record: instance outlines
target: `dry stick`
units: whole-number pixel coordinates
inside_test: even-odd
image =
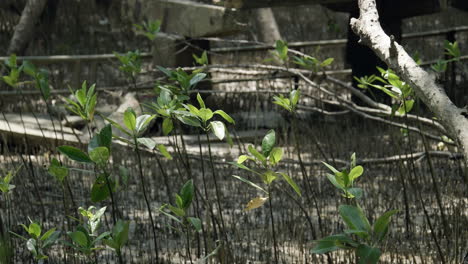
[[[159,259],[159,252],[156,234],[156,229],[153,218],[152,213],[151,207],[149,201],[146,190],[146,185],[143,173],[143,168],[140,154],[138,141],[136,136],[134,134],[133,139],[134,141],[135,149],[137,156],[139,175],[142,189],[145,202],[149,216],[152,230],[156,256],[156,261],[160,260]]]

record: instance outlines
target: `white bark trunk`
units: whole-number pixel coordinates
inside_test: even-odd
[[[438,86],[435,80],[435,77],[422,69],[403,48],[384,32],[379,22],[379,17],[376,6],[375,0],[359,0],[360,16],[358,19],[353,18],[351,21],[351,26],[354,32],[359,35],[362,43],[368,46],[392,69],[405,81],[412,86],[416,94],[437,117],[446,128],[451,136],[457,140],[463,154],[466,162],[468,162],[468,119],[463,115],[466,111],[455,106],[446,94],[442,87]]]
[[[258,40],[263,43],[272,44],[277,40],[281,39],[281,35],[279,31],[277,23],[271,8],[261,8],[254,11],[256,18],[258,33]]]
[[[20,55],[24,50],[31,39],[34,31],[34,27],[40,16],[48,0],[29,0],[26,4],[21,16],[19,23],[16,25],[14,33],[9,46],[7,54],[10,55],[14,53]]]

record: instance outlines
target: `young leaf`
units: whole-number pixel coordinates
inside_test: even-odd
[[[169,152],[167,150],[165,146],[161,144],[157,145],[158,150],[168,159],[171,160],[173,159]]]
[[[138,133],[136,134],[141,134],[148,126],[152,119],[153,120],[156,116],[154,115],[149,115],[145,114],[145,115],[138,116],[136,119],[135,130]]]
[[[352,181],[359,177],[363,174],[364,170],[362,166],[357,166],[353,168],[350,172],[348,176],[351,181]]]
[[[224,118],[226,121],[232,124],[235,124],[235,122],[232,117],[231,117],[226,113],[222,110],[217,110],[213,113],[216,114],[217,114]]]
[[[268,157],[271,151],[275,145],[276,139],[274,130],[270,130],[265,136],[262,141],[262,152],[265,157]]]
[[[210,124],[214,134],[221,140],[225,137],[225,128],[224,124],[220,121],[211,121]]]
[[[190,205],[192,201],[194,193],[194,189],[193,182],[194,181],[190,180],[185,183],[180,192],[180,195],[183,201],[183,209],[187,209]]]
[[[379,241],[383,239],[386,235],[388,231],[388,226],[393,215],[399,211],[397,210],[392,210],[385,213],[378,218],[375,222],[373,228],[374,235],[377,237],[377,241]]]
[[[295,183],[293,179],[286,174],[281,172],[278,173],[283,176],[284,180],[288,183],[299,196],[301,196],[301,191],[297,184]]]
[[[283,155],[283,151],[282,148],[281,148],[276,147],[272,149],[269,156],[269,159],[272,165],[276,165],[277,164],[281,161]]]
[[[89,154],[90,159],[94,162],[99,165],[103,165],[106,164],[109,159],[110,155],[109,151],[107,147],[96,147],[98,148],[94,148]]]
[[[264,155],[263,155],[254,148],[254,146],[250,145],[248,147],[248,151],[257,159],[261,162],[262,162],[262,163],[266,161],[266,159]]]
[[[358,246],[357,242],[356,242],[346,235],[344,234],[339,234],[337,235],[333,235],[323,238],[319,240],[317,245],[312,249],[312,253],[319,254],[321,254],[344,248],[344,249],[356,247]]]
[[[173,129],[174,127],[173,122],[171,118],[165,118],[163,121],[162,125],[163,133],[163,134],[167,136]]]
[[[131,131],[136,131],[136,116],[134,110],[130,108],[128,108],[124,113],[124,123],[127,128]]]
[[[205,73],[198,73],[190,79],[190,83],[189,81],[190,86],[195,86],[197,84],[207,76]]]
[[[356,251],[356,254],[359,258],[358,264],[377,264],[381,254],[381,252],[378,248],[370,247],[364,244],[360,244]]]
[[[326,163],[327,162],[322,162],[325,166],[335,174],[336,174],[340,172],[332,166]]]
[[[197,100],[200,106],[200,108],[206,108],[205,104],[200,94],[198,92],[197,94]]]
[[[156,143],[153,139],[149,138],[139,138],[137,139],[138,143],[142,144],[148,148],[148,149],[152,150],[156,147]]]
[[[363,213],[361,208],[349,205],[340,205],[339,207],[339,211],[342,218],[349,228],[352,229],[360,230],[370,232],[371,228],[369,223],[367,219]]]
[[[62,181],[67,177],[69,173],[69,169],[61,165],[59,161],[55,158],[53,158],[50,165],[48,169],[49,174],[50,174],[54,177],[60,182],[64,182]]]
[[[193,217],[189,217],[187,218],[189,222],[190,222],[197,232],[201,232],[202,231],[202,227],[201,220],[198,218]]]
[[[80,150],[80,149],[70,146],[60,146],[59,148],[58,146],[59,153],[60,152],[65,155],[69,158],[75,161],[85,163],[91,163],[92,161],[87,154]]]
[[[79,231],[74,231],[76,232],[69,233],[69,235],[73,242],[77,244],[81,247],[87,247],[88,245],[88,241],[87,237],[83,232]]]
[[[262,191],[268,195],[268,192],[264,189],[258,185],[246,179],[236,175],[232,175],[237,179],[238,179],[243,182],[248,184]]]
[[[110,196],[109,188],[108,188],[106,180],[105,175],[100,175],[95,181],[92,187],[91,192],[91,201],[95,203],[98,202],[102,201],[106,199]],[[112,189],[112,182],[109,178],[108,180],[110,181],[111,187]]]

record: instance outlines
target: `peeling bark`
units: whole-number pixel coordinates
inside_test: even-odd
[[[353,18],[350,23],[353,30],[356,34],[360,36],[360,42],[370,47],[377,55],[382,60],[404,80],[412,86],[416,94],[429,109],[438,117],[440,121],[446,128],[448,132],[457,142],[462,151],[465,160],[468,164],[468,120],[465,116],[467,111],[457,107],[449,98],[443,89],[435,82],[435,77],[422,69],[395,40],[384,32],[379,22],[379,15],[377,11],[375,0],[359,0],[360,15],[359,19]]]
[[[9,45],[7,53],[9,55],[14,53],[18,55],[23,53],[32,37],[34,33],[34,27],[39,18],[42,13],[47,2],[47,0],[29,0],[26,4],[25,8],[22,12],[20,20],[18,24],[16,25],[14,33]]]

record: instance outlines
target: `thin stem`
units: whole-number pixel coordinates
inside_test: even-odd
[[[146,189],[146,185],[143,173],[143,170],[141,158],[140,154],[138,141],[136,136],[134,136],[134,139],[135,151],[137,155],[139,174],[141,184],[144,198],[147,209],[149,215],[151,227],[152,229],[155,248],[156,256],[156,262],[159,258],[158,246],[157,242],[156,231],[151,208],[147,194]]]
[[[275,224],[274,220],[272,202],[273,197],[272,194],[272,189],[270,185],[269,186],[269,200],[268,198],[269,203],[269,207],[271,224],[273,240],[274,255],[275,259],[275,263],[279,263],[278,253],[276,235],[275,228]]]

